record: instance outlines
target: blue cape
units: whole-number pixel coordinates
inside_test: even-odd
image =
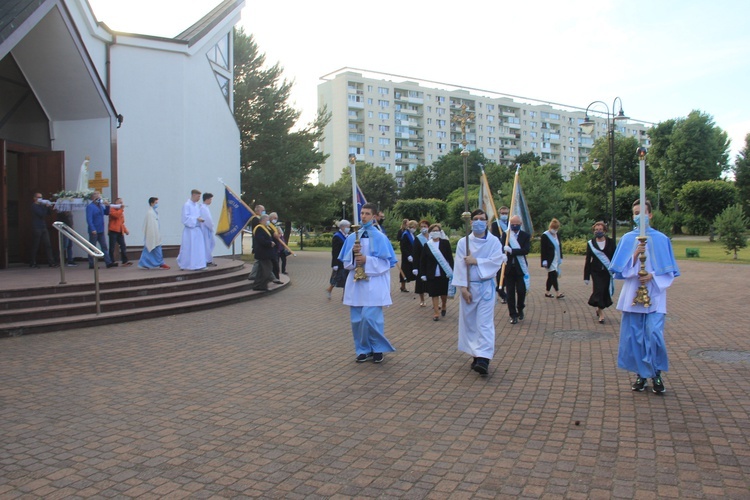
[[[648,226],[646,233],[647,239],[647,256],[653,269],[655,275],[662,275],[670,272],[674,273],[675,278],[681,274],[675,260],[670,240],[666,235]],[[630,266],[630,262],[638,242],[636,238],[640,235],[639,229],[634,229],[623,236],[618,244],[609,269],[615,274],[615,278],[623,280],[622,271]]]
[[[393,247],[387,237],[373,226],[372,221],[358,230],[360,237],[364,231],[369,229],[368,234],[370,255],[377,258],[382,258],[388,260],[391,268],[395,267],[397,260]],[[352,260],[353,259],[347,258],[352,251],[353,246],[356,240],[356,234],[350,234],[347,238],[338,257],[342,261]]]

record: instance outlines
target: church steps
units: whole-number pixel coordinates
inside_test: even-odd
[[[250,269],[242,260],[221,260],[218,267],[193,272],[167,271],[148,271],[126,268],[118,274],[118,270],[104,270],[100,276],[106,277],[100,283],[101,315],[97,316],[95,310],[93,283],[88,282],[90,275],[74,268],[66,285],[35,286],[22,288],[28,278],[16,279],[15,289],[4,289],[5,299],[0,298],[0,337],[6,337],[74,329],[82,327],[112,324],[219,307],[273,293],[285,287],[289,282],[288,276],[282,276],[283,285],[270,285],[271,291],[266,293],[253,291],[251,282],[247,280]],[[51,273],[41,275],[29,269],[29,275],[51,277]]]
[[[136,310],[130,309],[103,313],[98,316],[94,314],[79,314],[74,316],[60,317],[43,320],[29,320],[6,324],[0,324],[0,338],[59,331],[88,327],[122,323],[128,321],[148,319],[171,315],[199,311],[224,306],[265,296],[278,292],[287,285],[274,286],[267,292],[259,292],[247,289],[217,296],[142,308]]]
[[[244,267],[244,263],[240,260],[235,261],[225,260],[230,264],[224,264],[220,267],[206,269],[198,272],[188,271],[182,271],[178,274],[157,270],[137,270],[145,276],[129,280],[130,283],[137,283],[143,285],[179,282],[202,279],[207,275],[215,276],[234,272]],[[33,297],[41,295],[47,295],[78,292],[87,292],[93,290],[93,270],[89,279],[85,282],[59,284],[48,286],[28,286],[21,288],[0,290],[0,300],[11,300],[24,297]],[[100,283],[100,291],[121,288],[122,281],[102,281]],[[106,269],[104,265],[100,263],[100,276],[104,273],[118,273],[120,269]]]
[[[201,297],[212,297],[234,292],[240,292],[252,287],[252,283],[246,279],[248,273],[243,271],[228,276],[229,279],[223,279],[216,283],[214,279],[193,280],[154,288],[141,287],[112,290],[101,294],[100,298],[101,312],[109,312],[127,310],[136,310],[150,306],[167,304],[189,300],[197,295]],[[27,307],[4,311],[0,311],[0,326],[6,323],[13,323],[35,319],[45,319],[95,313],[95,298],[94,293],[90,291],[84,298],[89,299],[84,302],[53,305],[41,305],[33,298],[31,305],[27,300]]]
[[[174,277],[170,279],[148,279],[129,281],[124,288],[122,282],[100,283],[100,298],[102,302],[112,300],[124,300],[137,297],[146,297],[185,290],[191,290],[231,283],[240,279],[245,279],[249,272],[246,267],[240,266],[235,268],[213,273],[205,273],[199,276],[194,274],[188,279],[182,276]],[[92,284],[86,285],[75,285],[69,288],[63,285],[55,287],[56,292],[50,293],[50,288],[38,289],[39,295],[29,296],[16,296],[3,300],[0,304],[0,325],[3,321],[3,311],[9,311],[27,309],[31,307],[35,309],[76,304],[93,303],[95,299],[95,293]]]

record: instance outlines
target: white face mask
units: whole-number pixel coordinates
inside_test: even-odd
[[[272,219],[270,222],[274,224],[276,224],[277,220],[278,219]]]
[[[408,229],[410,233],[414,234],[416,232],[416,228],[410,228]]]
[[[557,232],[557,230],[555,229],[549,229],[550,234],[551,234],[555,235]]]
[[[430,232],[429,235],[430,239],[439,239],[441,235],[441,233],[437,231],[432,231],[434,232]]]
[[[428,228],[426,228],[422,227],[420,230],[422,234],[427,234],[428,230]]]
[[[348,234],[350,231],[350,227],[347,226],[347,227],[342,228],[342,230],[344,234]]]

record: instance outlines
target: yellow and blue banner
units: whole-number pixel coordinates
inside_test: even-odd
[[[235,238],[239,235],[255,214],[232,190],[225,185],[225,198],[220,217],[216,230],[216,235],[220,237],[227,247],[230,247]]]

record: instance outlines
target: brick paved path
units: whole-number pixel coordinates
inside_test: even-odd
[[[526,320],[515,326],[507,324],[507,311],[497,304],[497,351],[490,376],[483,379],[469,369],[469,357],[456,350],[456,301],[450,302],[447,318],[433,323],[429,308],[419,308],[413,294],[399,293],[394,279],[394,306],[386,311],[386,332],[398,350],[381,364],[355,364],[346,308],[340,304],[340,289],[327,301],[322,290],[328,277],[328,254],[303,252],[288,261],[292,284],[283,293],[216,310],[100,328],[0,340],[0,498],[141,497],[228,497],[321,498],[342,497],[475,498],[750,498],[750,287],[750,267],[680,262],[683,272],[670,291],[667,339],[673,369],[665,376],[666,396],[630,392],[631,375],[616,369],[618,316],[610,311],[608,324],[598,326],[586,301],[590,290],[582,284],[582,258],[567,257],[561,282],[567,297],[561,300],[543,298],[543,272],[532,258],[532,286]]]

